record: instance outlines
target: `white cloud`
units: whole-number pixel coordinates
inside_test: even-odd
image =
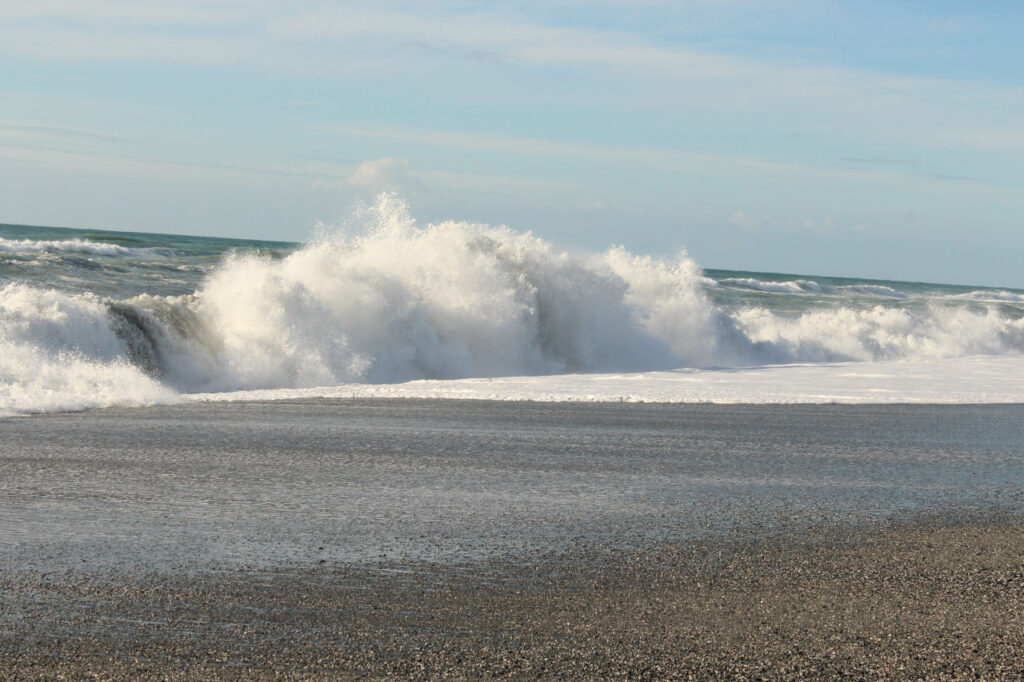
[[[873,141],[898,139],[893,158],[849,158],[845,169],[808,161],[789,163],[784,152],[767,156],[687,151],[687,132],[665,138],[665,147],[630,145],[635,119],[598,143],[461,131],[417,130],[395,126],[339,126],[335,130],[347,135],[479,152],[579,159],[671,170],[706,166],[766,173],[813,174],[883,182],[894,180],[933,183],[951,177],[913,172],[913,163],[896,156],[908,146],[963,147],[1009,152],[1024,150],[1024,134],[1009,121],[987,130],[979,121],[1007,119],[1024,110],[1024,90],[1018,87],[888,75],[857,70],[706,53],[682,44],[661,43],[627,31],[557,26],[514,18],[495,10],[470,11],[464,3],[396,4],[292,2],[221,0],[139,3],[122,0],[40,0],[0,4],[0,58],[6,53],[53,61],[149,62],[270,72],[330,73],[384,71],[411,78],[427,69],[445,69],[445,58],[423,58],[421,49],[411,59],[408,48],[426,48],[469,60],[504,61],[510,69],[561,69],[574,74],[585,68],[604,83],[616,78],[619,89],[569,88],[565,99],[592,98],[607,109],[630,108],[648,96],[661,122],[700,108],[702,114],[722,112],[765,125],[769,138],[780,115],[788,125],[829,128],[828,134]],[[447,171],[403,169],[396,159],[379,159],[363,169],[334,169],[331,178],[348,177],[352,187],[398,185],[436,188],[439,182],[455,187],[525,187],[526,179],[481,180],[484,176]],[[557,96],[530,78],[515,78],[509,99]],[[7,127],[0,136],[59,146],[55,141],[41,141],[42,129]],[[406,149],[382,149],[375,154],[407,155]],[[462,99],[476,96],[466,87]]]
[[[759,157],[617,146],[498,135],[492,133],[414,130],[393,127],[340,125],[327,129],[341,134],[488,154],[504,154],[584,160],[605,163],[612,167],[634,168],[645,166],[669,173],[691,172],[761,178],[761,182],[792,181],[796,182],[819,181],[824,178],[840,182],[853,182],[865,188],[872,187],[887,188],[895,185],[920,189],[941,189],[946,195],[956,190],[973,199],[983,193],[988,197],[1019,198],[1019,192],[1014,186],[1005,187],[976,178],[921,173],[913,166],[885,165],[835,166],[781,162]],[[739,212],[730,223],[747,230],[781,227],[777,224]],[[479,185],[485,176],[449,173],[452,187],[465,188],[470,178],[475,178],[472,184]],[[506,193],[500,185],[522,187],[531,181],[503,178],[485,182],[495,186],[494,193]],[[564,188],[576,184],[541,181],[538,191],[560,185]],[[438,184],[424,172],[418,172],[417,176],[434,189]],[[785,229],[800,229],[804,221],[799,220]],[[958,180],[959,187],[950,187],[952,178]]]
[[[299,162],[240,165],[199,163],[152,158],[141,158],[61,147],[65,137],[99,135],[104,133],[68,129],[52,132],[47,128],[40,132],[0,124],[0,158],[10,162],[30,164],[65,172],[137,178],[142,177],[165,181],[253,187],[263,187],[286,180],[294,180],[323,189],[346,188],[374,194],[383,191],[397,191],[405,196],[432,197],[439,195],[481,194],[508,197],[561,197],[580,188],[574,183],[531,178],[458,172],[441,169],[414,169],[407,160],[388,157],[361,162],[354,168],[348,164],[311,159]]]
[[[604,81],[617,78],[629,96],[588,89],[587,95],[611,107],[630,108],[646,100],[665,111],[696,109],[748,113],[753,106],[772,115],[797,116],[808,126],[845,127],[847,135],[943,147],[967,145],[985,149],[1021,149],[1024,143],[1013,122],[1024,109],[1024,87],[896,75],[791,60],[786,62],[707,52],[683,44],[659,43],[630,31],[560,26],[519,19],[506,10],[468,10],[465,3],[349,3],[338,5],[302,0],[289,3],[231,0],[193,0],[141,3],[124,0],[37,0],[30,2],[0,4],[0,53],[54,62],[144,62],[276,72],[334,75],[371,72],[408,74],[446,68],[443,60],[422,57],[423,49],[465,60],[503,62],[515,68],[588,69]],[[969,132],[1001,124],[1006,133]]]
[[[710,94],[718,106],[746,109],[782,103],[847,115],[849,121],[856,124],[861,116],[888,116],[890,127],[907,114],[923,107],[930,117],[911,117],[910,132],[925,122],[957,124],[959,115],[989,101],[1001,107],[1024,107],[1024,88],[1003,85],[884,73],[796,61],[777,61],[705,52],[680,44],[654,44],[649,38],[620,31],[557,27],[518,19],[496,12],[390,11],[361,7],[334,8],[300,11],[289,17],[268,21],[268,31],[286,39],[321,40],[326,44],[343,45],[367,39],[377,46],[389,45],[426,47],[448,55],[530,66],[598,69],[601,75],[616,74],[662,84],[660,95],[671,98],[673,90],[692,97],[689,87],[699,87],[703,96]]]
[[[775,99],[837,101],[847,108],[897,102],[905,98],[934,98],[949,107],[949,91],[973,90],[967,100],[983,95],[1022,102],[1024,89],[885,74],[818,64],[773,61],[699,51],[682,45],[658,44],[628,31],[556,26],[520,19],[499,11],[467,11],[465,4],[425,3],[401,4],[348,3],[339,6],[304,0],[289,3],[243,2],[233,0],[137,3],[120,0],[38,0],[0,5],[0,50],[47,59],[89,60],[140,59],[188,64],[271,65],[320,73],[333,69],[346,69],[342,61],[325,59],[323,49],[310,49],[310,42],[319,39],[330,55],[356,50],[361,69],[381,63],[407,69],[416,63],[395,57],[395,47],[422,47],[472,60],[495,60],[535,66],[589,67],[636,76],[707,82],[717,90],[740,88],[744,97],[753,94]],[[176,27],[185,31],[154,30]]]
[[[807,173],[838,177],[863,179],[877,174],[881,179],[890,180],[895,176],[892,172],[855,169],[822,167],[778,162],[754,156],[689,152],[665,149],[568,142],[550,139],[508,136],[482,132],[440,131],[420,130],[377,126],[337,125],[327,130],[355,137],[374,138],[406,143],[478,152],[605,161],[615,164],[639,164],[671,170],[686,168],[744,168],[757,171]]]
[[[551,195],[562,196],[567,192],[579,189],[573,183],[481,174],[462,173],[439,169],[414,169],[407,159],[385,158],[361,162],[353,171],[340,177],[328,175],[318,181],[319,186],[344,186],[374,194],[389,191],[395,191],[407,197],[424,196],[472,194],[498,195],[508,197],[535,197],[539,195]]]
[[[404,193],[427,190],[426,186],[417,174],[413,172],[407,159],[382,158],[374,161],[365,161],[359,164],[353,173],[346,178],[345,183],[353,187],[369,191],[375,194],[384,191],[398,191]]]

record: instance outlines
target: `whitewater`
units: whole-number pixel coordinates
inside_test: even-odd
[[[1024,290],[705,270],[682,252],[670,257],[639,256],[617,246],[600,253],[566,252],[536,236],[507,228],[453,221],[420,225],[398,197],[383,194],[375,204],[358,209],[347,223],[300,245],[279,243],[0,225],[0,416],[106,407],[230,400],[268,400],[321,397],[383,397],[751,403],[898,402],[965,403],[1024,402]]]

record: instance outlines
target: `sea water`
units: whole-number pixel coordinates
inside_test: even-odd
[[[339,562],[467,561],[498,558],[530,563],[547,554],[628,550],[705,537],[742,536],[937,514],[945,523],[960,518],[1020,518],[1024,503],[1024,405],[721,405],[438,400],[335,400],[314,398],[297,401],[193,403],[145,408],[118,408],[0,420],[0,568],[57,574],[108,567],[117,570],[231,569],[236,566],[335,566]]]
[[[0,415],[216,400],[373,396],[675,402],[1024,402],[1024,290],[703,269],[683,252],[668,256],[636,255],[616,246],[599,253],[567,253],[533,234],[469,222],[418,223],[399,199],[386,194],[338,230],[324,230],[307,244],[0,225]]]

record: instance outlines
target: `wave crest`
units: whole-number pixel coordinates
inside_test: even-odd
[[[689,324],[704,326],[715,313],[700,289],[700,269],[683,256],[672,263],[634,257],[618,249],[599,256],[571,257],[530,234],[518,234],[508,229],[453,222],[419,228],[409,217],[403,204],[388,196],[378,204],[371,219],[374,229],[360,237],[337,234],[325,237],[278,261],[254,255],[234,255],[213,275],[199,293],[203,313],[216,325],[230,372],[239,385],[305,385],[357,381],[388,382],[412,379],[669,368],[681,362],[670,333]],[[686,344],[688,361],[701,362],[712,351],[698,343]]]
[[[108,257],[136,257],[149,254],[152,250],[144,249],[135,249],[109,243],[79,239],[56,240],[9,239],[0,237],[0,253],[24,254],[41,253],[76,253]]]
[[[853,360],[932,359],[972,354],[1024,352],[1024,321],[1000,315],[998,304],[918,307],[895,303],[866,308],[824,307],[790,315],[748,306],[725,311],[709,300],[702,271],[684,252],[669,260],[634,255],[619,247],[600,254],[569,255],[529,233],[463,222],[418,226],[400,200],[387,194],[361,214],[361,232],[326,234],[281,259],[253,253],[231,253],[194,295],[174,297],[141,296],[120,302],[18,284],[0,287],[0,413],[169,402],[180,392],[215,392],[263,388],[299,388],[355,382],[389,383],[416,379],[656,370],[681,367],[746,366],[772,363]]]

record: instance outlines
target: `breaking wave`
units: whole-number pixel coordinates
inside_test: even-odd
[[[19,240],[0,238],[0,253],[28,254],[37,253],[73,253],[86,254],[107,257],[130,257],[148,254],[152,251],[148,249],[134,249],[114,244],[77,239],[61,240],[41,240],[23,239]]]
[[[388,383],[415,379],[653,370],[683,367],[729,367],[791,362],[936,358],[1024,352],[1024,320],[1002,317],[996,305],[849,308],[828,306],[788,317],[756,306],[725,310],[709,301],[701,269],[684,254],[667,260],[635,255],[617,247],[600,254],[568,255],[529,233],[461,222],[417,226],[400,200],[386,195],[363,213],[360,233],[327,234],[281,259],[248,252],[229,255],[194,295],[174,297],[143,296],[117,301],[14,283],[0,287],[0,414],[170,402],[183,393],[322,386],[353,382]]]
[[[891,287],[883,285],[860,284],[850,285],[825,285],[813,280],[767,281],[750,278],[727,278],[720,281],[721,285],[768,293],[797,294],[809,294],[870,297],[882,298],[905,299],[907,295]]]
[[[1024,303],[1024,294],[1016,292],[1001,290],[979,290],[957,295],[957,298],[968,300],[983,302],[996,302],[1019,303]]]

